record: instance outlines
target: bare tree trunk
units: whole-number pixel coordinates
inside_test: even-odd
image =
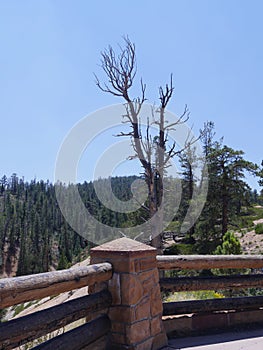
[[[163,199],[163,180],[165,167],[167,167],[171,158],[182,152],[184,148],[176,152],[176,142],[168,147],[168,133],[177,125],[186,122],[189,117],[187,106],[182,115],[176,120],[172,122],[168,122],[165,118],[165,110],[172,96],[174,88],[171,74],[170,84],[166,84],[165,88],[160,87],[159,92],[160,106],[158,110],[159,116],[152,123],[158,126],[158,137],[151,137],[150,132],[150,124],[149,119],[145,138],[142,137],[139,117],[142,106],[146,99],[145,96],[146,85],[141,82],[141,98],[131,99],[129,95],[136,73],[136,64],[135,45],[126,37],[124,39],[125,47],[120,47],[120,54],[116,55],[115,51],[110,47],[102,53],[101,66],[106,74],[109,83],[102,85],[96,76],[97,86],[103,91],[124,99],[127,114],[125,115],[126,121],[131,125],[131,132],[126,133],[122,132],[117,136],[129,136],[136,156],[139,160],[144,171],[145,178],[148,188],[149,215],[153,222],[152,226],[151,239],[152,245],[157,248],[158,253],[162,253],[162,241],[161,236],[164,216],[162,203]]]
[[[222,238],[227,231],[228,229],[228,205],[229,195],[227,192],[227,183],[226,185],[227,177],[226,170],[223,166],[223,179],[222,198]]]

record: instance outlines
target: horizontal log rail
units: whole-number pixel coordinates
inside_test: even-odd
[[[263,268],[263,255],[223,255],[217,256],[213,255],[181,255],[179,256],[157,256],[157,265],[160,270],[186,270],[232,269],[242,269],[246,268],[259,269]],[[161,278],[160,281],[161,290],[167,292],[193,291],[204,290],[214,290],[239,289],[255,287],[263,288],[263,274],[252,274],[244,275],[212,276],[178,277],[170,278]],[[163,316],[190,314],[207,314],[220,311],[246,311],[263,309],[263,296],[258,296],[254,297],[225,298],[219,299],[193,300],[163,303]]]
[[[41,311],[0,324],[0,349],[8,350],[42,337],[82,318],[93,315],[93,320],[85,324],[52,339],[34,348],[40,350],[62,349],[64,350],[71,349],[75,350],[92,347],[94,342],[104,340],[110,329],[110,321],[107,315],[98,317],[98,314],[106,313],[112,302],[110,291],[105,290],[98,293],[87,295]],[[109,262],[81,267],[33,275],[10,278],[0,279],[0,309],[26,302],[40,299],[98,283],[109,281],[113,274],[112,266]],[[178,270],[189,269],[193,270],[214,269],[241,269],[246,268],[263,269],[263,255],[233,255],[209,256],[181,255],[179,256],[157,256],[157,265],[160,270]],[[255,287],[263,288],[263,274],[250,274],[248,275],[208,276],[161,278],[160,283],[161,290],[167,292],[206,290],[235,289]],[[240,310],[263,310],[263,296],[255,297],[229,298],[174,302],[174,303],[163,303],[163,316],[202,313],[211,313],[219,311]]]
[[[112,276],[112,266],[108,263],[102,263],[82,267],[78,267],[70,269],[43,273],[32,275],[9,278],[0,279],[0,309],[4,308],[25,302],[44,298],[45,297],[54,295],[80,288],[99,282],[108,281]]]
[[[109,307],[112,301],[111,294],[106,290],[95,294],[89,295],[72,300],[47,309],[43,310],[6,322],[0,324],[0,349],[8,350],[43,336],[91,314]]]
[[[222,276],[202,277],[204,276],[186,277],[162,278],[161,277],[160,282],[161,290],[164,291],[174,292],[189,291],[205,290],[232,289],[238,289],[254,287],[263,287],[263,275],[259,274],[255,274],[253,275],[238,275]]]
[[[34,350],[73,350],[82,350],[87,348],[87,346],[93,343],[98,339],[102,337],[107,334],[110,330],[111,324],[108,316],[103,316],[79,327],[67,332],[52,339],[35,347],[34,346]]]
[[[163,316],[176,315],[188,314],[197,313],[210,313],[216,311],[228,311],[230,310],[241,311],[254,309],[253,310],[263,307],[263,296],[256,296],[254,297],[249,297],[227,298],[212,299],[200,300],[191,300],[187,301],[171,302],[163,303]]]
[[[168,256],[157,256],[157,265],[160,270],[192,269],[196,270],[209,269],[214,269],[216,268],[221,269],[232,268],[236,269],[249,268],[255,268],[253,269],[263,268],[263,255],[180,255],[178,256],[174,255]]]

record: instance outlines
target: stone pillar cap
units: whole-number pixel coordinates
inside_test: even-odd
[[[115,252],[119,254],[122,253],[126,255],[132,255],[140,252],[153,254],[157,252],[156,248],[150,246],[140,242],[134,240],[129,238],[124,237],[103,244],[97,247],[91,249],[91,252],[97,253],[102,252],[108,252],[115,253]]]

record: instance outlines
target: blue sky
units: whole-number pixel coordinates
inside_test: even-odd
[[[100,51],[110,44],[114,46],[121,41],[122,36],[128,34],[131,40],[136,43],[138,67],[138,78],[142,76],[147,86],[148,101],[158,103],[158,86],[167,82],[171,71],[174,75],[175,95],[168,108],[173,112],[180,115],[186,102],[191,112],[191,123],[197,132],[207,120],[214,120],[218,139],[224,135],[224,142],[231,147],[244,150],[246,159],[259,163],[263,158],[261,143],[263,124],[261,104],[263,100],[263,24],[262,20],[263,4],[261,0],[212,0],[122,1],[103,1],[91,2],[83,0],[70,1],[64,0],[0,0],[0,108],[1,128],[0,147],[1,151],[0,174],[9,176],[14,172],[28,180],[35,178],[53,180],[54,169],[58,150],[66,134],[80,119],[98,109],[122,101],[99,91],[94,82],[93,71],[103,78],[99,67]],[[256,187],[256,182],[250,179],[250,184]]]

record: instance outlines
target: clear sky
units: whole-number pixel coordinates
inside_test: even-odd
[[[135,0],[131,1],[41,0],[0,0],[0,108],[1,128],[0,147],[1,151],[0,174],[9,176],[14,172],[28,180],[35,178],[52,181],[57,153],[64,138],[74,124],[86,115],[100,108],[122,101],[99,91],[94,82],[93,72],[100,74],[99,62],[100,52],[109,44],[115,46],[126,33],[136,45],[138,62],[138,79],[141,75],[147,86],[147,96],[150,102],[158,102],[158,87],[169,79],[170,72],[174,73],[175,95],[168,109],[180,115],[186,102],[191,112],[191,122],[198,131],[206,120],[214,120],[218,139],[224,135],[224,142],[232,148],[244,150],[246,159],[259,163],[263,158],[262,150],[263,52],[263,2],[259,0],[179,0],[149,1]],[[253,187],[257,183],[249,180]]]

